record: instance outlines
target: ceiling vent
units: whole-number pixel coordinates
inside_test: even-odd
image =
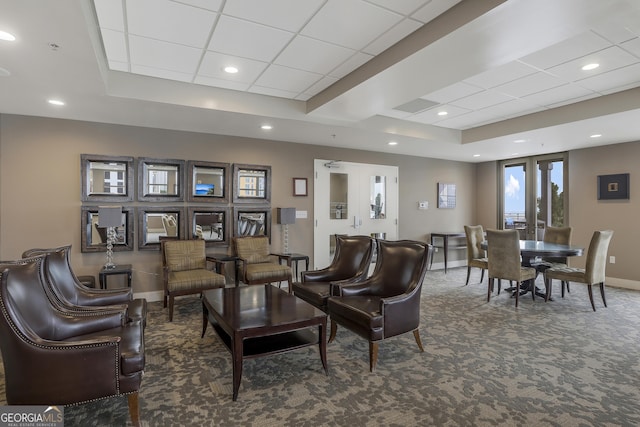
[[[414,100],[398,106],[393,109],[397,110],[410,113],[417,113],[433,107],[440,104],[435,102],[427,100],[420,98]]]

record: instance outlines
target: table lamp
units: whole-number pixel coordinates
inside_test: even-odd
[[[103,268],[108,269],[112,269],[117,266],[113,263],[113,245],[115,241],[115,227],[121,226],[123,225],[122,214],[122,206],[98,206],[98,226],[102,228],[107,228],[107,261]]]
[[[290,253],[289,251],[288,238],[288,224],[295,224],[296,214],[296,208],[277,208],[277,223],[283,225],[283,241],[284,253],[286,254]]]

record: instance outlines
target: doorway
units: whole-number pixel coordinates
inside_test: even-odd
[[[332,260],[335,249],[335,234],[358,235],[369,235],[390,240],[397,240],[398,212],[398,167],[316,159],[314,163],[315,184],[314,189],[314,267],[317,269],[327,267]]]

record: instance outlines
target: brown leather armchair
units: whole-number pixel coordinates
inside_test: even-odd
[[[379,341],[401,334],[412,331],[419,348],[424,352],[418,330],[420,319],[420,298],[422,283],[433,252],[433,247],[425,243],[407,240],[397,241],[389,241],[379,240],[377,244],[377,263],[371,276],[361,283],[354,285],[332,287],[332,295],[327,302],[328,313],[331,319],[331,332],[329,342],[334,340],[338,323],[369,341],[370,371],[374,372],[377,361]]]
[[[141,322],[126,322],[121,313],[101,313],[88,311],[80,314],[60,311],[51,305],[45,288],[44,257],[33,257],[11,264],[0,264],[0,348],[4,365],[6,401],[11,405],[71,405],[119,395],[127,395],[131,420],[134,425],[140,425],[138,394],[145,364],[143,328]]]
[[[132,321],[141,321],[146,325],[147,303],[145,299],[132,299],[132,288],[116,289],[110,290],[89,288],[81,284],[71,267],[70,260],[71,245],[48,249],[30,249],[22,253],[23,258],[45,255],[44,267],[48,285],[56,302],[62,306],[72,310],[100,310],[102,306],[108,309],[115,309],[119,306],[126,308],[128,319]]]
[[[368,236],[358,236],[336,235],[336,247],[332,263],[324,269],[302,272],[302,282],[293,283],[293,294],[325,312],[327,312],[327,300],[330,295],[331,283],[358,283],[366,279],[373,254],[375,240]]]

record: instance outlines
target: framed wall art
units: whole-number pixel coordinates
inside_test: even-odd
[[[621,173],[623,174],[601,175],[597,176],[597,193],[598,200],[614,200],[629,199],[629,181],[630,177],[629,173]]]

